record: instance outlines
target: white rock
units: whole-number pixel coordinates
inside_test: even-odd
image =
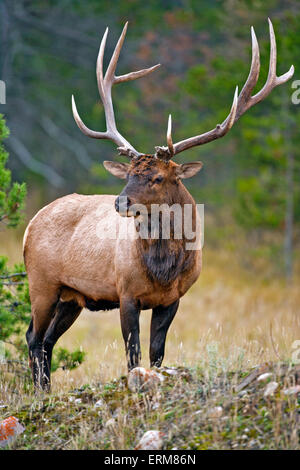
[[[99,399],[94,405],[94,407],[98,408],[99,407],[103,407],[104,403],[102,399]]]
[[[164,381],[163,375],[153,370],[146,369],[142,367],[138,367],[131,370],[128,375],[128,386],[129,390],[133,392],[140,391],[148,391],[156,387],[162,382]]]
[[[162,439],[165,434],[157,430],[150,430],[145,433],[142,437],[138,444],[135,448],[135,450],[158,450],[162,449],[163,443],[163,439]]]
[[[164,370],[163,368],[163,372],[167,374],[168,375],[178,375],[179,373],[179,371],[175,368],[165,368]]]
[[[19,423],[18,419],[13,416],[11,416],[7,418],[0,422],[0,447],[3,448],[15,441],[16,437],[20,434],[24,432],[25,428]]]
[[[266,373],[259,375],[257,379],[258,382],[264,381],[273,375],[272,373],[268,372],[267,371]]]
[[[265,389],[264,393],[264,397],[271,396],[272,396],[278,387],[278,383],[276,382],[272,382],[268,383]]]
[[[113,413],[113,418],[116,418],[121,415],[123,410],[121,409],[123,408],[119,407],[118,408],[117,407]]]
[[[78,398],[74,400],[74,403],[77,404],[81,404],[82,403],[82,399],[80,398]]]
[[[113,428],[115,426],[116,422],[114,418],[109,419],[106,423],[105,426],[109,428]]]
[[[221,406],[217,406],[209,410],[209,416],[212,418],[218,418],[222,416],[223,412],[223,408]]]
[[[296,386],[291,387],[287,389],[284,389],[283,392],[285,395],[291,395],[300,393],[300,385],[296,385]]]

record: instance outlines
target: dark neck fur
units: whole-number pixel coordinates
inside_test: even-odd
[[[189,270],[193,265],[196,253],[192,250],[185,250],[186,241],[183,233],[183,238],[178,240],[173,238],[173,222],[171,218],[171,235],[170,239],[163,239],[161,236],[161,219],[160,224],[159,239],[151,239],[151,236],[147,239],[137,238],[137,246],[141,259],[142,263],[145,268],[148,278],[152,281],[157,282],[162,285],[167,286],[177,279],[179,275]],[[178,202],[182,207],[184,203],[189,203],[193,205],[193,220],[195,220],[196,210],[195,202],[184,186],[182,185],[184,189],[182,196],[185,201],[179,201],[168,203],[171,205]],[[149,229],[150,231],[150,222]]]

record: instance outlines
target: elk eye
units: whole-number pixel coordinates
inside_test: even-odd
[[[162,176],[158,176],[153,182],[154,183],[161,183],[163,181],[163,177]]]

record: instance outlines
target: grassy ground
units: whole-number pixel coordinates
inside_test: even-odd
[[[203,272],[198,281],[182,300],[179,310],[168,335],[164,365],[188,368],[190,378],[180,376],[168,380],[154,395],[133,394],[127,390],[122,375],[126,374],[124,348],[120,329],[118,311],[93,313],[85,310],[74,325],[57,344],[71,349],[80,346],[87,352],[87,360],[77,369],[70,372],[60,370],[53,374],[53,389],[49,398],[35,398],[23,372],[18,377],[13,373],[2,375],[0,382],[0,399],[8,408],[0,408],[0,418],[13,414],[26,426],[26,433],[15,443],[16,448],[88,448],[131,449],[145,430],[160,429],[165,433],[164,447],[207,449],[240,448],[299,448],[297,395],[284,395],[283,390],[299,380],[295,370],[278,364],[290,364],[295,340],[300,340],[300,295],[298,277],[290,286],[280,279],[261,277],[259,269],[250,271],[241,268],[232,251],[211,249],[204,249]],[[274,396],[264,397],[265,383],[254,382],[237,393],[234,388],[252,368],[268,362],[273,375],[269,380],[279,382]],[[141,312],[141,340],[144,366],[148,366],[150,312]],[[12,239],[6,239],[5,249],[7,254],[15,256],[13,261],[19,261],[20,251]],[[222,416],[217,419],[212,416],[214,406],[223,406]],[[94,405],[100,398],[104,405],[98,409]],[[105,425],[112,417],[115,421],[110,425]],[[74,397],[82,401],[72,401]]]
[[[126,376],[108,383],[94,381],[82,387],[73,389],[68,392],[53,393],[49,396],[35,397],[27,391],[21,391],[25,381],[14,380],[14,390],[19,397],[12,397],[12,386],[9,394],[11,401],[7,408],[2,411],[3,417],[13,413],[27,429],[11,447],[17,449],[134,449],[145,431],[155,429],[164,432],[163,449],[300,449],[299,437],[300,400],[295,393],[287,393],[296,383],[300,384],[300,370],[285,364],[269,364],[251,372],[252,379],[250,384],[245,370],[233,371],[217,369],[214,360],[204,368],[177,369],[178,376],[166,376],[164,382],[149,393],[133,393],[127,389]],[[265,392],[270,383],[276,383],[276,389],[273,395],[266,396]],[[257,381],[260,372],[268,371],[271,375],[263,381]]]

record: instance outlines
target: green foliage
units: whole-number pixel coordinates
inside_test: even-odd
[[[54,358],[53,358],[51,367],[52,373],[60,367],[70,370],[74,369],[80,365],[84,361],[86,353],[80,349],[75,350],[71,352],[64,348],[59,347],[55,352]]]
[[[24,207],[24,201],[26,194],[26,187],[25,183],[20,184],[11,182],[11,174],[10,170],[6,168],[7,158],[8,160],[8,154],[3,145],[3,140],[7,138],[9,134],[9,132],[2,115],[0,113],[0,222],[4,223],[9,227],[16,227],[20,221],[21,217],[21,212]]]
[[[20,339],[26,325],[30,319],[30,303],[28,285],[23,265],[15,265],[13,269],[9,269],[7,265],[7,258],[0,255],[0,341],[12,343],[16,347],[18,355],[24,355],[25,343]],[[2,115],[0,115],[0,223],[7,225],[9,227],[16,227],[22,218],[22,210],[24,206],[24,201],[26,193],[26,184],[12,183],[10,170],[5,167],[8,159],[8,154],[3,145],[3,140],[7,138],[9,133]]]
[[[239,178],[237,183],[238,199],[234,214],[238,222],[243,226],[247,228],[280,228],[284,218],[284,196],[280,191],[277,184],[275,172],[266,170],[257,177]]]
[[[25,339],[25,332],[29,324],[31,316],[31,311],[28,284],[24,265],[16,265],[10,270],[7,265],[7,258],[0,255],[0,340],[9,347],[5,348],[5,353],[8,358],[18,359],[22,361],[26,359],[27,355],[27,345]],[[52,372],[60,368],[71,370],[79,366],[84,360],[86,353],[78,348],[71,352],[63,348],[59,348],[54,351],[52,365]]]
[[[25,342],[20,341],[20,337],[24,332],[24,326],[30,323],[30,303],[28,285],[23,265],[15,265],[13,269],[9,269],[7,265],[7,258],[0,255],[0,341],[11,343],[16,347],[18,355],[23,356]]]
[[[222,175],[227,173],[234,192],[225,194],[223,190],[219,204],[229,203],[233,209],[232,213],[239,224],[246,229],[262,229],[281,231],[285,226],[288,194],[293,190],[294,206],[293,216],[296,223],[300,223],[298,202],[300,196],[299,173],[300,168],[299,147],[299,114],[296,106],[291,103],[290,92],[291,81],[272,91],[267,99],[247,112],[222,141],[213,144],[212,152],[215,160],[214,165]],[[222,54],[218,53],[203,64],[191,67],[182,83],[182,87],[191,97],[192,102],[199,96],[202,102],[198,104],[204,130],[214,127],[217,122],[222,122],[231,107],[227,97],[232,96],[235,86],[239,84],[239,91],[247,78],[247,68],[245,64],[250,63],[250,36],[247,29],[244,25],[246,16],[249,25],[255,15],[259,19],[254,22],[260,28],[260,23],[265,25],[265,35],[257,34],[261,53],[261,75],[253,94],[263,86],[266,77],[269,60],[269,39],[267,35],[267,23],[262,21],[261,13],[265,14],[265,5],[258,3],[253,10],[247,1],[233,2],[232,8],[236,5],[238,10],[232,11],[231,29],[227,32],[228,21],[224,18],[224,35],[230,38],[230,49],[222,48]],[[300,12],[295,3],[291,1],[288,9],[282,8],[280,21],[276,21],[276,15],[271,15],[276,33],[278,52],[278,74],[286,71],[292,63],[297,67],[298,55],[296,49],[300,19]],[[292,178],[293,187],[287,186],[287,177],[288,159],[292,159],[294,163]],[[198,132],[192,122],[187,124],[193,133]],[[276,8],[276,2],[268,0],[269,8]],[[243,23],[236,21],[239,15]]]

